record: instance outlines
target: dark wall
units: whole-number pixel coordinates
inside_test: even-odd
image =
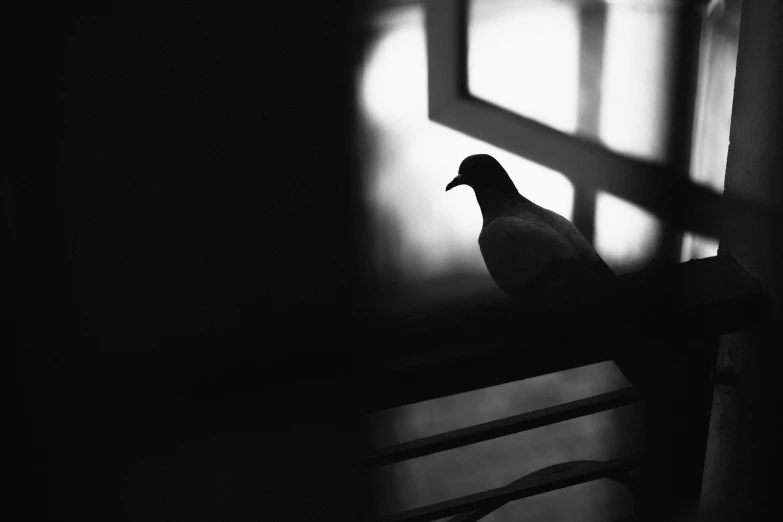
[[[88,18],[16,19],[16,168],[4,175],[5,244],[9,246],[11,301],[18,313],[16,346],[22,375],[20,401],[30,398],[29,437],[22,436],[30,451],[30,507],[57,519],[97,508],[100,520],[320,519],[343,505],[352,492],[342,446],[351,436],[350,344],[355,286],[355,171],[350,151],[353,42],[344,27],[346,9],[331,7],[309,10],[280,7],[230,22],[222,19]]]
[[[320,307],[344,299],[343,287],[351,274],[343,259],[349,240],[346,224],[351,173],[346,162],[349,83],[341,50],[344,36],[327,16],[320,27],[289,14],[288,19],[264,22],[125,23],[101,20],[78,21],[68,32],[65,54],[65,127],[57,196],[62,208],[82,333],[101,338],[102,349],[140,351],[148,348],[118,340],[118,327],[171,335],[212,333],[239,328],[251,330],[264,319],[279,331],[296,308],[303,312],[319,309],[316,320],[330,311]]]
[[[783,106],[781,102],[780,87],[783,77],[781,58],[783,51],[783,4],[772,0],[743,1],[731,127],[724,195],[733,198],[750,210],[738,212],[728,224],[725,236],[721,240],[719,254],[731,254],[755,278],[770,300],[769,308],[754,329],[725,336],[721,340],[721,364],[736,373],[736,386],[716,387],[702,494],[702,513],[706,520],[725,521],[764,519],[779,511],[780,469],[783,464],[783,449],[780,443],[779,430],[783,400],[779,369],[783,363],[783,202],[783,151],[780,146],[783,135]]]

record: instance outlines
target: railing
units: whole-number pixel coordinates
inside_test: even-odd
[[[472,426],[384,448],[368,453],[359,459],[359,464],[363,467],[369,468],[424,456],[525,431],[630,404],[642,399],[640,392],[632,388],[627,388],[543,409]]]
[[[373,340],[378,352],[398,354],[375,361],[376,372],[368,376],[366,410],[378,410],[510,382],[606,360],[621,352],[630,357],[644,357],[653,352],[680,362],[672,365],[685,379],[670,378],[667,367],[660,370],[660,386],[652,390],[625,389],[371,451],[357,456],[358,467],[366,469],[440,452],[650,399],[660,405],[658,421],[671,420],[668,433],[638,453],[603,462],[578,461],[546,468],[499,488],[387,516],[382,521],[428,521],[456,515],[453,521],[477,520],[511,501],[601,478],[617,479],[637,495],[637,515],[648,515],[647,509],[680,509],[685,505],[698,505],[712,394],[718,336],[750,327],[768,301],[757,285],[730,256],[720,256],[620,277],[623,294],[619,301],[599,304],[587,309],[538,310],[509,299],[476,303],[436,314],[386,324],[382,334]],[[637,483],[624,473],[637,467],[648,474],[645,482]],[[524,348],[545,342],[549,349],[532,353]],[[642,338],[649,340],[638,345],[630,341]]]
[[[623,474],[638,466],[642,460],[642,455],[633,455],[604,462],[580,461],[549,467],[535,472],[504,487],[486,491],[380,518],[378,522],[427,522],[454,515],[460,515],[451,522],[477,520],[509,502],[601,478],[613,478],[625,484],[632,484],[633,479]]]

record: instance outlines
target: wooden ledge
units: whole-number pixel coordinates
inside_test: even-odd
[[[588,298],[579,306],[537,308],[534,303],[521,303],[507,298],[471,304],[453,310],[413,317],[382,325],[366,339],[368,408],[379,409],[402,405],[505,383],[608,360],[621,348],[626,355],[651,348],[666,349],[665,339],[715,336],[749,328],[769,302],[758,285],[731,256],[718,256],[618,277],[621,291],[592,300]],[[640,338],[659,342],[633,343]]]

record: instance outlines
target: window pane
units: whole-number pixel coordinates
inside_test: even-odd
[[[470,94],[567,133],[577,133],[598,141],[618,152],[655,161],[664,160],[668,155],[666,138],[670,130],[669,114],[674,100],[671,90],[673,63],[679,55],[675,33],[681,10],[675,2],[605,2],[598,0],[470,0],[469,7],[468,52],[468,81]]]
[[[579,3],[557,0],[529,0],[522,2],[511,0],[474,0],[470,2],[468,34],[468,81],[471,94],[517,113],[565,132],[574,133],[577,127],[577,109],[579,81]]]
[[[681,51],[675,48],[674,30],[679,9],[672,4],[647,2],[642,4],[617,2],[609,5],[607,13],[603,71],[600,134],[601,140],[613,150],[644,159],[655,161],[665,161],[671,152],[667,150],[668,136],[671,131],[669,117],[675,94],[670,91],[672,70],[671,63]]]

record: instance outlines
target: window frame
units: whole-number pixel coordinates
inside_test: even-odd
[[[614,152],[594,142],[565,133],[471,95],[468,86],[468,0],[423,0],[428,68],[428,115],[430,120],[501,148],[561,173],[574,185],[576,191],[604,191],[639,206],[678,229],[713,238],[720,238],[722,227],[720,217],[725,211],[723,197],[710,189],[694,183],[685,172],[670,165],[640,160]],[[592,224],[575,222],[578,228],[592,228]],[[582,221],[593,216],[581,216]]]

